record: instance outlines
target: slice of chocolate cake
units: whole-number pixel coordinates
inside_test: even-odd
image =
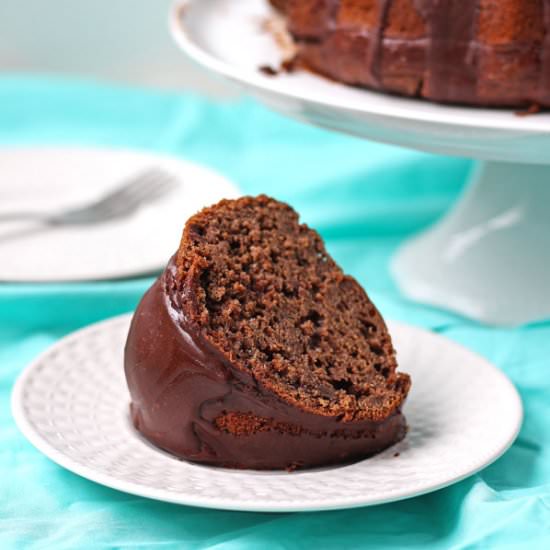
[[[397,372],[395,354],[384,321],[360,285],[344,273],[327,254],[318,233],[301,224],[291,207],[264,196],[221,202],[196,214],[187,222],[179,250],[163,274],[143,298],[134,317],[126,346],[125,369],[132,400],[131,408],[134,425],[148,440],[180,457],[199,462],[237,468],[276,469],[317,466],[354,460],[377,453],[403,438],[407,429],[401,409],[411,383],[408,376]]]

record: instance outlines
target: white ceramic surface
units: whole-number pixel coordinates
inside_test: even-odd
[[[515,325],[550,318],[550,297],[546,281],[550,280],[550,217],[545,210],[550,203],[550,113],[521,117],[511,111],[447,106],[352,88],[302,71],[269,77],[258,70],[263,64],[278,68],[283,54],[272,31],[266,30],[265,21],[273,19],[274,13],[265,0],[179,0],[172,11],[171,28],[175,39],[187,55],[203,66],[240,84],[273,109],[303,121],[366,138],[438,153],[464,156],[493,162],[482,166],[465,198],[446,219],[427,233],[408,243],[397,256],[393,266],[397,281],[406,295],[422,301],[447,308],[482,322],[501,325]]]
[[[13,391],[12,408],[15,419],[23,434],[41,451],[60,465],[88,479],[132,494],[182,504],[223,509],[278,512],[334,509],[377,504],[411,497],[444,487],[475,473],[501,456],[514,441],[522,422],[522,405],[515,388],[501,372],[482,358],[440,336],[399,323],[390,323],[401,369],[412,374],[413,385],[405,410],[410,430],[405,440],[377,456],[351,465],[309,471],[281,472],[236,471],[202,466],[178,460],[146,443],[131,426],[128,415],[129,396],[124,379],[122,357],[130,316],[123,316],[94,325],[67,337],[42,354],[19,378]]]
[[[403,291],[409,296],[424,302],[452,309],[471,318],[493,325],[513,326],[550,318],[550,169],[542,165],[529,165],[486,162],[479,167],[463,197],[445,218],[433,227],[405,244],[394,257],[392,267],[395,278]]]
[[[89,226],[46,227],[34,222],[0,222],[0,281],[18,281],[47,282],[107,279],[139,275],[161,270],[177,248],[186,218],[204,206],[216,202],[222,198],[238,197],[238,191],[234,185],[218,174],[206,168],[174,158],[124,150],[61,148],[15,149],[0,150],[0,213],[14,211],[49,211],[68,208],[95,200],[127,178],[149,167],[160,167],[177,177],[179,185],[169,194],[144,206],[129,217]]]

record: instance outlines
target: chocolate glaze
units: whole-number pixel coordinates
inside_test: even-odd
[[[389,0],[379,0],[378,18],[375,35],[372,46],[369,50],[368,59],[368,68],[372,80],[378,88],[382,85],[381,78],[381,65],[384,29],[386,25],[388,15],[391,4]]]
[[[544,32],[544,39],[541,51],[541,70],[538,93],[541,99],[541,104],[550,104],[550,0],[543,0]]]
[[[477,24],[478,0],[445,1],[437,0],[414,0],[414,5],[427,23],[429,36],[426,46],[426,70],[428,77],[426,93],[432,99],[438,101],[457,101],[470,102],[475,101],[477,80],[476,31]]]
[[[544,26],[544,37],[542,41],[534,36],[532,41],[510,39],[509,43],[490,44],[482,42],[477,35],[481,0],[410,0],[427,27],[424,36],[413,38],[384,36],[393,0],[378,0],[377,22],[371,30],[360,24],[343,23],[338,21],[339,0],[300,0],[310,4],[310,11],[288,9],[289,29],[299,47],[299,56],[302,64],[337,81],[410,96],[418,96],[440,102],[475,105],[520,107],[534,103],[550,108],[550,0],[540,0]],[[293,0],[289,0],[288,5],[293,6]]]
[[[377,453],[403,438],[406,432],[405,420],[400,410],[383,422],[362,421],[348,422],[305,412],[285,402],[261,386],[249,373],[239,370],[201,336],[200,328],[192,325],[185,317],[186,291],[176,290],[175,266],[172,260],[164,273],[144,296],[132,320],[125,351],[125,373],[131,397],[131,416],[135,427],[149,441],[179,457],[197,462],[228,467],[259,469],[277,469],[318,466],[355,460]],[[248,413],[296,427],[299,435],[275,429],[237,436],[217,428],[214,421],[221,413],[230,412]]]

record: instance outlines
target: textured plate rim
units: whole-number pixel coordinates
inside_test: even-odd
[[[31,154],[36,151],[45,152],[74,152],[79,153],[94,152],[104,154],[117,154],[130,155],[144,159],[157,160],[159,164],[165,165],[173,164],[182,168],[193,167],[206,175],[208,174],[219,183],[225,185],[227,190],[224,197],[228,198],[241,196],[242,193],[236,184],[216,169],[204,164],[168,153],[151,150],[127,147],[112,147],[89,145],[61,144],[31,145],[8,145],[0,147],[0,155],[6,152],[20,154],[26,153]],[[131,278],[143,278],[157,275],[165,268],[165,262],[161,264],[157,263],[148,265],[144,264],[139,270],[131,269],[118,269],[111,272],[105,272],[99,275],[85,276],[74,275],[66,277],[54,277],[24,276],[16,278],[10,278],[0,275],[0,282],[8,284],[26,284],[30,283],[43,284],[85,283],[127,280]]]
[[[40,452],[63,468],[88,480],[119,491],[150,499],[174,504],[229,511],[266,512],[276,513],[325,511],[347,509],[386,504],[420,496],[448,487],[476,474],[496,461],[511,447],[518,435],[522,425],[524,413],[521,399],[516,388],[506,375],[482,356],[449,339],[421,328],[397,321],[387,321],[391,332],[402,330],[444,341],[445,345],[469,354],[501,380],[510,390],[510,406],[515,412],[515,424],[511,426],[508,437],[494,453],[467,470],[444,481],[416,491],[405,490],[393,493],[386,498],[368,498],[332,499],[326,504],[320,502],[313,507],[310,502],[277,503],[257,502],[252,505],[233,503],[227,500],[180,493],[174,493],[161,489],[146,487],[138,483],[128,482],[81,464],[58,450],[44,439],[28,420],[23,407],[23,393],[28,380],[47,357],[91,332],[102,329],[107,331],[113,326],[123,322],[128,322],[133,314],[123,314],[87,326],[71,333],[56,342],[41,353],[28,365],[18,377],[12,389],[11,405],[12,415],[17,426],[26,439]]]
[[[516,116],[513,109],[492,109],[440,104],[422,100],[423,110],[417,111],[407,106],[407,102],[414,101],[414,98],[403,98],[361,89],[365,96],[365,105],[348,107],[327,97],[314,97],[310,94],[303,94],[290,90],[284,90],[272,79],[232,65],[210,53],[194,40],[186,28],[184,20],[186,11],[198,0],[175,0],[169,15],[169,27],[173,38],[182,51],[197,63],[211,71],[231,80],[274,94],[281,98],[289,98],[303,100],[321,107],[328,107],[353,114],[359,112],[364,115],[456,126],[465,128],[522,132],[529,134],[547,134],[550,130],[550,114],[543,120],[547,123],[542,127],[531,123],[533,118]],[[382,95],[388,106],[382,106],[375,100]],[[510,121],[498,116],[500,114],[512,115]],[[349,86],[333,82],[335,86],[349,88]],[[540,114],[537,122],[541,121]]]

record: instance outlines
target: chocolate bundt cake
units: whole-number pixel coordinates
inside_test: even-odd
[[[136,429],[154,444],[178,456],[192,461],[229,467],[260,469],[289,469],[338,463],[366,457],[386,448],[405,437],[406,425],[401,409],[410,387],[409,375],[398,373],[394,349],[383,319],[362,288],[353,278],[344,274],[327,253],[319,235],[298,221],[298,215],[288,206],[264,196],[223,201],[196,214],[187,221],[179,249],[164,272],[141,301],[132,321],[125,352],[125,372],[131,396],[131,416]]]
[[[272,5],[286,14],[287,27],[298,48],[298,61],[312,70],[344,83],[407,96],[420,97],[435,101],[474,105],[520,107],[531,105],[550,107],[550,0],[271,0]]]

